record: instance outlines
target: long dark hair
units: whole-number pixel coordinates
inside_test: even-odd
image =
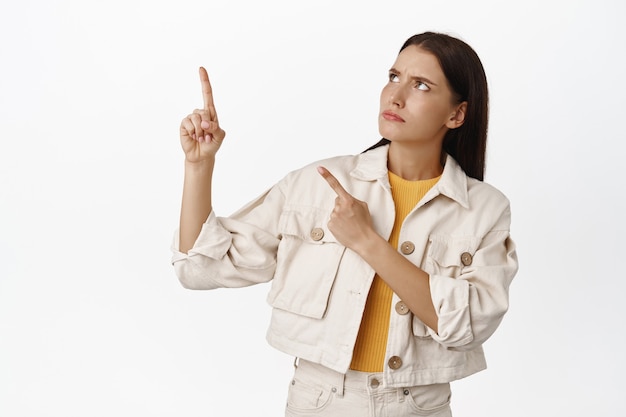
[[[459,164],[467,175],[482,181],[484,177],[489,108],[487,79],[481,62],[475,51],[465,42],[446,34],[431,32],[426,32],[412,36],[406,40],[399,52],[409,46],[414,45],[428,51],[437,57],[443,72],[459,102],[467,101],[467,110],[463,125],[455,129],[448,130],[443,141],[443,150],[452,156]],[[391,142],[384,138],[364,152]]]

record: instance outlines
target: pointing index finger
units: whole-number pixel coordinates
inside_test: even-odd
[[[200,67],[199,70],[201,84],[204,104],[204,110],[214,110],[214,105],[213,100],[212,89],[206,69],[204,67]]]
[[[350,198],[351,196],[343,187],[339,181],[325,168],[320,166],[316,168],[320,174],[326,181],[339,197],[346,198]]]

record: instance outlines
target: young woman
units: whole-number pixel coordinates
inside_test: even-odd
[[[380,97],[379,131],[384,139],[362,153],[319,161],[290,173],[268,191],[229,217],[217,217],[212,210],[211,181],[216,154],[225,137],[213,103],[211,86],[205,69],[199,69],[205,105],[181,121],[180,137],[185,156],[185,173],[179,233],[175,235],[173,265],[182,285],[193,290],[245,286],[272,280],[268,301],[273,308],[267,339],[272,346],[298,359],[288,394],[286,416],[450,416],[450,383],[486,368],[482,345],[494,332],[508,308],[508,289],[518,267],[514,243],[509,237],[510,209],[507,197],[483,181],[488,117],[488,94],[486,77],[478,56],[465,42],[445,34],[428,32],[410,37],[401,48]]]

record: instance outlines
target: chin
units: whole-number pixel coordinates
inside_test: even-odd
[[[396,123],[391,123],[383,121],[383,123],[379,123],[379,134],[383,137],[391,141],[396,141],[401,142],[409,140],[409,142],[412,138],[411,135],[407,135],[407,130],[404,126],[400,126]]]
[[[396,132],[390,132],[389,130],[385,130],[381,129],[379,132],[380,136],[392,142],[405,142],[407,138],[404,138]]]
[[[395,129],[390,129],[389,127],[379,126],[379,135],[382,137],[391,141],[393,141],[398,137],[398,133],[393,130]]]

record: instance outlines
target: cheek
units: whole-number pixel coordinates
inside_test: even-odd
[[[449,108],[436,100],[428,99],[428,100],[421,97],[414,97],[414,99],[406,102],[406,107],[409,108],[411,113],[421,120],[422,123],[438,123],[446,117],[449,113]]]

